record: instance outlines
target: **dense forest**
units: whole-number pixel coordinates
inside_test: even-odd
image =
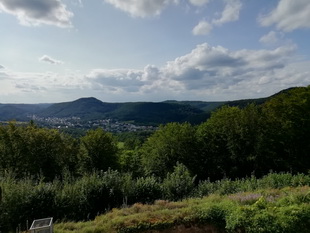
[[[192,196],[207,195],[214,181],[225,180],[239,181],[247,177],[255,179],[261,178],[271,173],[288,173],[292,175],[309,174],[310,164],[310,86],[290,89],[271,98],[262,104],[249,104],[245,106],[224,106],[212,113],[208,120],[196,126],[186,123],[170,123],[160,126],[158,130],[151,134],[147,133],[114,135],[100,128],[88,131],[82,136],[77,138],[54,129],[40,128],[33,121],[23,127],[14,122],[1,125],[0,130],[0,231],[4,232],[33,219],[52,216],[57,220],[87,220],[114,207],[131,204],[138,202],[149,203],[159,199],[178,200]]]

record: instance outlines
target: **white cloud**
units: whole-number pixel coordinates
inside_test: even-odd
[[[202,6],[208,4],[210,0],[189,0],[189,2],[193,5],[198,6]]]
[[[199,22],[194,28],[192,32],[195,35],[206,35],[210,33],[213,28],[212,24],[211,24],[204,20],[203,20]]]
[[[92,87],[96,89],[101,89],[109,91],[116,91],[120,89],[124,89],[128,92],[134,92],[138,91],[140,86],[144,84],[141,77],[144,71],[120,69],[116,70],[96,69],[91,71],[91,73],[87,75],[87,77],[92,84]]]
[[[238,20],[239,18],[240,11],[242,7],[242,4],[240,0],[226,0],[226,4],[224,10],[222,11],[221,18],[213,20],[212,23],[216,25],[222,25],[222,24]]]
[[[242,7],[242,4],[240,0],[225,0],[226,5],[225,5],[224,9],[221,14],[221,17],[218,19],[213,19],[210,23],[205,20],[200,21],[194,28],[191,32],[195,35],[204,35],[209,34],[214,27],[215,26],[220,26],[226,23],[238,20],[239,18],[240,11]]]
[[[165,69],[164,76],[168,77],[184,86],[187,91],[206,93],[217,92],[217,94],[221,93],[226,96],[230,93],[240,94],[244,97],[253,95],[260,87],[262,77],[269,77],[272,82],[278,85],[286,79],[293,78],[289,75],[285,76],[282,81],[278,75],[281,70],[285,69],[295,51],[295,46],[280,47],[273,50],[247,50],[231,51],[220,46],[214,47],[204,44],[200,44],[192,52],[167,63]],[[224,90],[231,90],[225,94]],[[275,84],[272,88],[277,88]]]
[[[280,32],[271,31],[267,34],[262,36],[259,41],[264,44],[269,45],[273,45],[278,44],[281,40],[283,38],[284,34]]]
[[[268,15],[260,16],[258,20],[262,26],[270,26],[275,24],[277,29],[282,30],[288,32],[298,29],[305,28],[310,28],[310,0],[280,0],[276,8],[269,13]]]
[[[40,59],[39,57],[39,61],[44,62],[55,65],[59,64],[63,64],[63,62],[59,60],[57,60],[53,58],[49,57],[51,56],[43,55]]]
[[[93,87],[97,89],[103,89],[113,91],[118,91],[123,90],[127,92],[138,92],[143,86],[152,85],[153,82],[160,77],[160,72],[158,68],[154,66],[148,65],[142,70],[122,69],[106,70],[108,69],[95,69],[90,72],[90,74],[86,75],[87,80],[91,82]]]
[[[300,70],[295,64],[296,70],[290,64],[296,48],[292,45],[283,46],[272,50],[244,50],[232,51],[220,46],[214,47],[207,44],[201,44],[187,54],[167,63],[165,66],[160,68],[148,65],[143,70],[135,70],[125,69],[109,70],[99,69],[93,70],[85,77],[87,81],[91,83],[91,88],[97,91],[105,93],[110,93],[116,96],[138,95],[149,96],[156,94],[158,98],[184,98],[184,95],[193,97],[200,99],[212,98],[214,100],[222,100],[259,97],[263,96],[267,96],[287,87],[302,85],[307,85],[310,81],[308,66],[302,66],[307,70]]]
[[[121,10],[130,14],[131,16],[136,17],[145,17],[159,15],[162,11],[165,8],[169,5],[174,3],[176,4],[180,1],[178,0],[128,0],[105,0],[105,3],[106,2]]]
[[[72,27],[71,18],[74,14],[66,9],[66,5],[61,2],[61,0],[50,0],[46,1],[40,0],[0,0],[0,10],[13,15],[17,17],[19,21],[22,25],[31,26],[35,26],[43,24],[54,25],[60,27]]]
[[[0,69],[4,69],[4,66],[0,65]]]

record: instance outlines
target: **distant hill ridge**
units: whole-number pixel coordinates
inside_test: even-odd
[[[106,103],[92,97],[90,98],[82,98],[72,102],[58,103],[51,106],[37,113],[37,115],[44,117],[71,117],[75,116],[85,120],[105,119],[108,118],[116,119],[120,121],[130,121],[139,124],[151,124],[149,125],[160,124],[170,122],[178,122],[187,121],[192,117],[204,115],[205,111],[187,104],[170,103],[162,102],[157,103],[151,102],[139,102],[117,103]]]
[[[211,112],[224,105],[237,106],[243,107],[251,103],[261,104],[270,98],[280,93],[286,92],[293,88],[289,88],[269,97],[256,99],[249,99],[233,101],[212,102],[200,101],[181,101],[169,100],[162,102],[138,102],[116,103],[111,103],[103,102],[93,97],[85,98],[81,98],[70,102],[66,102],[51,104],[0,104],[0,120],[3,121],[16,120],[25,121],[29,121],[29,115],[36,115],[40,117],[57,117],[61,118],[70,117],[79,117],[83,120],[92,120],[112,118],[121,121],[129,121],[136,124],[153,125],[164,124],[170,122],[190,122],[194,124],[203,122],[209,117]]]

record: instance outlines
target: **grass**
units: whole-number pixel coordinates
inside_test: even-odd
[[[76,222],[56,223],[54,227],[55,233],[103,233],[107,232],[112,233],[117,233],[144,232],[151,229],[156,230],[171,228],[173,226],[185,224],[198,226],[211,224],[226,232],[256,232],[291,233],[295,232],[304,233],[309,232],[310,226],[310,189],[308,185],[301,187],[288,187],[280,189],[266,189],[253,192],[243,192],[227,195],[214,194],[201,198],[189,199],[178,202],[170,202],[161,200],[157,201],[152,205],[145,205],[138,203],[130,207],[118,209],[113,209],[104,215],[98,216],[92,221],[84,222]]]

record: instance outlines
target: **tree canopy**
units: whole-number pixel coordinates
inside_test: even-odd
[[[0,126],[0,173],[11,171],[21,178],[29,175],[35,178],[43,177],[48,180],[63,176],[64,171],[68,171],[75,176],[95,170],[104,172],[110,168],[132,173],[136,176],[141,175],[148,176],[153,175],[164,179],[167,174],[173,171],[178,162],[183,164],[192,175],[197,175],[197,181],[209,178],[213,180],[220,179],[224,177],[235,178],[254,175],[262,176],[271,171],[309,172],[310,164],[310,86],[290,89],[276,95],[261,105],[251,104],[242,107],[234,106],[224,106],[214,112],[208,120],[198,126],[194,126],[189,123],[170,123],[161,126],[152,134],[124,134],[122,147],[118,142],[116,137],[100,128],[88,131],[85,136],[74,138],[55,129],[40,128],[31,122],[27,125],[21,126],[13,122]],[[120,140],[121,135],[117,135]]]

